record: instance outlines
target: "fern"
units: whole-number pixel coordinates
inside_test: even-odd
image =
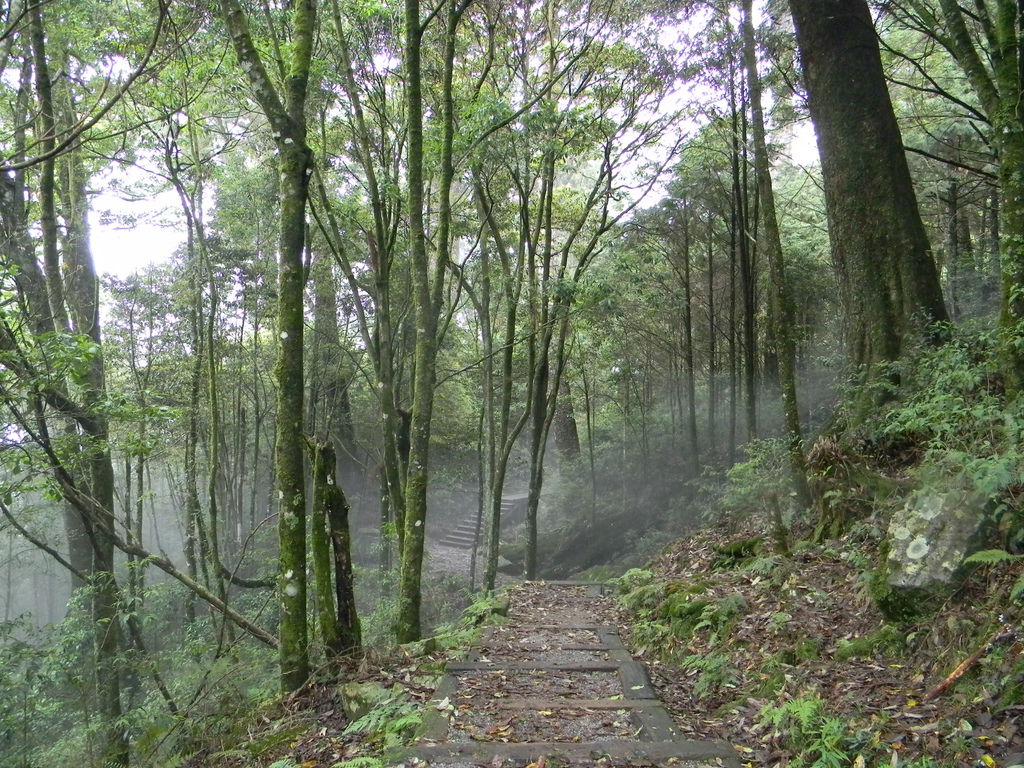
[[[968,564],[990,565],[1011,562],[1017,562],[1024,559],[1024,555],[1016,555],[1002,549],[989,549],[976,552],[963,560]],[[1024,595],[1024,573],[1010,590],[1010,600],[1019,601]]]
[[[1019,601],[1024,595],[1024,575],[1022,575],[1011,589],[1010,598],[1013,601]]]
[[[332,764],[331,768],[384,768],[384,763],[381,759],[372,757],[362,756]]]
[[[723,688],[736,686],[738,671],[730,664],[727,656],[716,654],[692,654],[683,658],[680,664],[683,668],[695,670],[700,672],[694,685],[694,695],[699,699],[703,699],[722,690]]]
[[[843,720],[825,715],[823,701],[815,696],[803,696],[780,705],[767,705],[760,712],[761,723],[781,732],[789,746],[797,753],[796,760],[791,765],[795,768],[799,766],[806,768],[842,768],[850,764],[852,757],[847,748],[853,737]]]
[[[377,706],[365,715],[349,725],[344,731],[345,735],[360,733],[367,734],[368,740],[380,743],[387,750],[402,743],[421,722],[421,716],[416,705],[410,701],[398,699],[390,699]]]
[[[1015,555],[1002,549],[989,549],[976,552],[963,560],[968,564],[996,564],[1006,562],[1012,562],[1021,560],[1024,556],[1020,555]]]

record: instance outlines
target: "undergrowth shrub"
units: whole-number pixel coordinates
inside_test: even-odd
[[[684,669],[693,670],[699,673],[694,684],[693,693],[698,700],[703,700],[719,694],[725,689],[735,687],[739,682],[739,672],[732,664],[728,655],[722,654],[715,654],[690,654],[681,659],[680,666]]]
[[[692,583],[677,581],[645,583],[651,572],[634,570],[615,580],[621,588],[633,584],[639,584],[619,597],[619,603],[634,614],[632,627],[633,639],[643,655],[649,651],[666,660],[681,663],[678,650],[685,647],[697,633],[705,632],[709,643],[717,643],[728,636],[738,619],[747,613],[749,608],[745,599],[739,592],[715,599],[705,595],[711,582],[699,581]]]
[[[939,768],[939,764],[927,758],[902,760],[879,739],[879,734],[869,729],[854,729],[844,720],[829,713],[827,703],[813,693],[783,702],[766,704],[761,709],[753,731],[772,730],[794,758],[785,764],[790,768],[861,768],[897,764],[905,768]]]
[[[791,768],[846,768],[854,757],[849,750],[853,735],[848,730],[843,720],[829,715],[821,699],[812,695],[806,695],[780,704],[769,704],[763,707],[760,713],[759,728],[770,728],[780,733],[785,744],[795,755],[794,761],[790,763]]]
[[[753,440],[742,446],[747,460],[734,464],[726,473],[726,484],[718,501],[719,508],[741,515],[763,515],[767,510],[767,500],[773,495],[777,497],[787,497],[790,491],[789,466],[786,450],[785,441],[779,438]]]
[[[996,516],[1020,515],[1024,486],[1020,471],[1024,461],[1024,397],[1008,401],[1002,389],[998,363],[998,344],[995,332],[968,328],[951,328],[949,342],[939,347],[928,347],[894,365],[903,384],[903,397],[886,411],[880,425],[880,436],[891,444],[918,446],[922,470],[940,470],[943,475],[968,481],[970,487],[989,501]]]
[[[404,697],[395,697],[375,706],[367,713],[349,725],[344,731],[344,735],[361,734],[366,742],[386,752],[405,743],[422,721],[418,704]]]

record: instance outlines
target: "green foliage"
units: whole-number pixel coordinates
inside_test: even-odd
[[[258,757],[289,743],[308,730],[308,725],[301,724],[288,726],[279,722],[272,731],[260,735],[244,744],[244,749],[235,751],[241,751],[251,757]]]
[[[1004,550],[990,549],[976,552],[964,559],[965,564],[992,565],[1003,563],[1014,563],[1024,560],[1024,555],[1016,555]],[[1024,595],[1024,574],[1023,572],[1010,590],[1010,598],[1015,601],[1019,601]]]
[[[763,539],[759,537],[738,540],[718,547],[716,551],[716,556],[711,565],[712,569],[729,569],[734,568],[752,559],[760,553]]]
[[[736,464],[726,472],[727,484],[717,504],[723,509],[742,514],[763,514],[767,508],[766,501],[772,493],[783,499],[789,492],[789,468],[785,443],[783,439],[762,439],[748,442],[743,449],[747,456],[746,460]]]
[[[345,729],[344,734],[362,734],[366,741],[385,751],[389,750],[406,743],[422,720],[418,704],[398,696],[376,706],[368,713],[351,724]]]
[[[627,609],[640,615],[645,615],[651,612],[660,602],[664,593],[665,583],[656,582],[636,587],[620,597],[619,602]]]
[[[769,704],[761,709],[759,727],[769,727],[781,732],[787,747],[796,754],[795,760],[789,765],[793,768],[846,768],[854,757],[848,750],[853,737],[842,720],[828,715],[823,700],[811,694],[778,705]]]
[[[882,419],[880,433],[890,444],[919,446],[922,467],[940,470],[948,476],[965,479],[971,487],[993,503],[996,514],[1012,513],[1014,504],[1008,490],[1019,481],[1019,468],[1023,463],[1021,425],[1024,421],[1024,399],[1006,400],[999,386],[997,333],[951,328],[949,341],[941,347],[925,347],[893,367],[903,385],[903,399],[888,410]]]
[[[360,756],[348,760],[337,762],[332,764],[331,768],[383,768],[387,764],[382,759],[368,756]]]
[[[506,614],[508,610],[508,598],[500,594],[480,595],[464,610],[460,624],[464,627],[477,626],[493,616]]]
[[[886,569],[884,567],[871,573],[868,582],[868,593],[887,621],[904,622],[912,621],[934,610],[935,597],[923,589],[911,590],[897,590],[892,588],[888,581]]]
[[[706,632],[712,644],[725,636],[737,620],[749,610],[746,601],[738,592],[715,600],[703,596],[708,587],[707,581],[690,584],[682,582],[653,582],[635,588],[619,598],[620,603],[637,617],[632,629],[634,641],[646,651],[651,651],[664,659],[674,659],[676,650],[685,644],[699,632]],[[644,581],[642,571],[639,578],[634,577],[633,581]]]
[[[794,645],[781,651],[778,655],[778,660],[782,663],[792,666],[796,666],[802,663],[820,658],[821,644],[821,640],[817,638],[805,638]]]
[[[780,736],[783,744],[793,755],[792,761],[785,763],[791,768],[846,768],[850,766],[878,766],[891,764],[890,750],[878,750],[877,733],[867,730],[852,730],[845,721],[828,713],[827,703],[813,693],[784,702],[768,704],[762,707],[754,731],[771,729]],[[939,768],[933,760],[922,758],[898,762],[906,768]]]
[[[844,661],[852,658],[872,656],[876,651],[887,655],[897,653],[905,647],[906,641],[904,634],[896,627],[890,624],[886,624],[876,631],[863,637],[847,640],[841,643],[835,652],[834,656],[837,661]]]
[[[1010,562],[1016,562],[1024,558],[1024,556],[1012,554],[1004,550],[994,549],[989,549],[976,552],[964,559],[966,564],[978,564],[987,565]]]
[[[693,689],[696,697],[701,700],[718,694],[727,688],[736,687],[738,680],[738,671],[731,664],[728,656],[723,654],[706,653],[688,655],[681,659],[680,664],[682,668],[699,672]]]
[[[137,613],[149,648],[149,658],[125,649],[116,660],[125,681],[123,727],[130,732],[140,764],[171,765],[198,742],[245,744],[238,752],[247,759],[267,751],[275,740],[294,738],[295,732],[245,743],[248,721],[257,709],[277,697],[274,652],[248,643],[239,644],[228,654],[217,655],[216,628],[204,620],[183,628],[180,624],[183,588],[166,581],[144,590],[144,612]],[[66,619],[44,628],[35,629],[27,619],[0,625],[0,733],[9,736],[0,753],[15,766],[87,764],[102,735],[102,721],[95,716],[95,693],[89,662],[94,630],[87,608],[92,595],[87,587],[74,593]],[[174,718],[150,677],[153,664],[161,671],[170,693],[182,707],[192,701],[188,717]],[[259,597],[243,596],[235,605],[242,610],[249,600],[259,602]]]
[[[624,573],[620,577],[608,580],[608,584],[618,592],[623,594],[631,592],[639,587],[651,584],[655,578],[653,572],[647,569],[637,568],[633,568]]]

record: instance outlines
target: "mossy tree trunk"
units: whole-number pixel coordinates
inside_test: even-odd
[[[441,97],[441,138],[438,216],[433,265],[428,256],[424,214],[427,202],[424,183],[423,104],[421,65],[421,50],[424,27],[420,17],[420,0],[405,0],[405,56],[408,145],[408,205],[416,324],[413,385],[408,464],[406,469],[404,507],[404,533],[402,545],[396,633],[399,642],[409,642],[420,638],[421,576],[426,524],[430,439],[436,381],[436,363],[438,344],[438,322],[443,300],[451,237],[451,190],[454,178],[453,148],[455,120],[453,90],[456,31],[468,2],[449,2],[445,13]]]
[[[81,432],[86,439],[81,443],[81,472],[71,479],[65,467],[53,467],[92,498],[89,510],[69,502],[65,514],[70,550],[70,563],[79,575],[90,578],[93,630],[93,678],[99,713],[103,720],[102,752],[105,765],[128,766],[129,744],[121,721],[122,713],[120,675],[117,659],[121,644],[119,591],[114,574],[114,474],[109,447],[109,427],[103,408],[106,390],[99,307],[99,286],[89,248],[85,168],[78,150],[71,150],[62,157],[43,160],[40,170],[40,226],[43,236],[44,273],[32,268],[24,277],[33,283],[38,315],[32,325],[38,330],[65,331],[88,337],[91,351],[79,381],[58,384],[59,392],[66,397],[73,385],[81,399],[75,426],[65,425],[68,437]],[[36,129],[43,154],[52,153],[58,128],[43,8],[37,5],[30,9],[31,46],[39,111]],[[64,224],[62,243],[57,215],[57,195],[61,196]],[[63,119],[71,126],[76,116],[64,113]],[[46,294],[48,306],[39,301]]]
[[[999,241],[1002,288],[1000,323],[1002,331],[1003,367],[1008,390],[1015,393],[1024,390],[1024,100],[1021,95],[1024,84],[1024,9],[1017,0],[995,0],[965,8],[955,0],[939,0],[940,15],[921,3],[908,3],[945,49],[951,52],[966,76],[990,124],[989,139],[996,156],[998,181],[1000,186]]]
[[[317,14],[312,0],[295,0],[290,7],[291,36],[287,61],[279,62],[285,79],[280,92],[270,80],[260,54],[251,37],[246,16],[238,0],[221,0],[220,9],[238,60],[248,78],[254,100],[259,104],[271,127],[278,155],[280,210],[278,292],[278,354],[274,372],[277,389],[275,473],[279,505],[279,594],[280,604],[279,655],[282,692],[294,691],[306,682],[309,672],[307,611],[306,606],[306,522],[304,476],[303,395],[303,291],[305,280],[303,260],[306,228],[305,215],[313,159],[307,143],[306,99]]]
[[[118,657],[121,645],[121,622],[120,591],[115,578],[114,539],[115,526],[114,471],[110,452],[108,420],[104,412],[107,396],[99,305],[99,285],[88,240],[86,177],[81,155],[74,150],[62,158],[66,183],[62,191],[65,199],[65,238],[63,265],[67,283],[67,298],[72,330],[89,338],[95,346],[83,379],[83,404],[90,417],[82,423],[89,440],[83,454],[88,466],[86,485],[95,505],[93,513],[86,524],[93,551],[91,574],[93,578],[92,612],[95,625],[95,643],[97,692],[104,721],[104,758],[108,766],[127,766],[129,761],[129,744],[123,724]]]
[[[311,452],[312,476],[311,532],[310,541],[311,546],[318,621],[321,639],[331,654],[346,654],[358,649],[361,641],[359,620],[355,608],[348,519],[348,505],[343,492],[336,479],[336,453],[328,443],[315,440],[310,443]]]
[[[890,383],[886,363],[900,357],[912,332],[932,322],[947,319],[935,264],[917,206],[916,198],[881,64],[877,38],[866,0],[789,0],[795,22],[810,112],[818,138],[834,267],[838,273],[846,315],[848,361],[860,384]],[[854,403],[853,419],[863,420],[885,394],[885,385]]]
[[[751,11],[752,0],[743,0],[741,28],[742,45],[751,112],[755,176],[761,203],[762,233],[762,249],[767,259],[771,278],[774,328],[774,337],[777,350],[791,476],[798,503],[804,509],[810,508],[811,501],[797,398],[796,375],[796,352],[793,303],[787,279],[769,162],[761,88]]]

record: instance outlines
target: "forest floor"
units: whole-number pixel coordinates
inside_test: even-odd
[[[765,544],[738,552],[735,542],[755,539],[760,532],[750,524],[704,530],[670,545],[642,571],[631,571],[618,580],[619,599],[596,596],[602,589],[526,583],[508,586],[509,617],[481,630],[471,628],[494,608],[493,603],[453,634],[420,646],[409,646],[320,674],[319,680],[246,727],[249,734],[218,754],[209,749],[182,765],[227,768],[383,768],[390,765],[431,765],[437,768],[555,768],[587,766],[711,766],[704,756],[681,757],[653,744],[729,744],[720,764],[782,768],[795,765],[876,768],[1024,767],[1024,663],[1016,637],[993,645],[957,683],[930,700],[926,694],[999,631],[1001,613],[1015,626],[1021,611],[1006,597],[1023,566],[1013,563],[979,569],[932,619],[899,625],[887,624],[870,599],[868,580],[879,537],[861,533],[821,545],[801,546],[790,558],[772,554]],[[345,714],[344,690],[352,684],[384,693],[364,714]],[[611,743],[627,744],[645,730],[658,737],[635,753],[607,747]],[[664,704],[668,721],[649,714]]]
[[[760,553],[738,562],[722,555],[762,532],[749,525],[733,529],[708,529],[670,546],[649,566],[655,577],[647,589],[657,597],[622,615],[625,637],[639,657],[648,659],[654,686],[673,714],[680,732],[692,738],[719,738],[739,747],[747,766],[786,766],[800,753],[812,765],[977,767],[1004,768],[1024,765],[1024,679],[1020,640],[1011,636],[988,648],[957,683],[930,699],[926,695],[1000,630],[1000,615],[1018,627],[1020,609],[1006,598],[1021,569],[1018,565],[978,570],[932,618],[903,625],[886,624],[869,597],[869,574],[878,540],[864,535],[801,549],[790,558]],[[687,605],[697,607],[686,624]],[[660,622],[669,632],[651,630]]]

